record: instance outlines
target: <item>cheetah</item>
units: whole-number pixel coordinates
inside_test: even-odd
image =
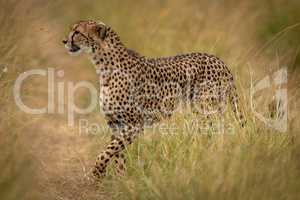
[[[233,76],[223,61],[215,56],[204,53],[193,53],[161,58],[147,58],[134,51],[127,48],[121,41],[117,33],[109,26],[101,22],[90,20],[76,22],[72,27],[69,34],[63,41],[70,54],[78,54],[82,52],[86,53],[93,63],[99,78],[100,88],[99,103],[107,124],[111,129],[113,134],[110,142],[98,157],[92,171],[94,176],[98,178],[105,176],[107,166],[114,159],[117,165],[116,169],[118,173],[124,174],[125,168],[125,163],[124,150],[128,145],[132,143],[137,136],[143,133],[145,125],[151,125],[165,118],[170,117],[177,107],[179,102],[188,102],[191,106],[192,110],[205,116],[209,116],[214,113],[218,113],[223,114],[225,107],[229,101],[233,111],[237,120],[241,126],[245,126],[245,120],[239,105],[239,100],[234,82]]]

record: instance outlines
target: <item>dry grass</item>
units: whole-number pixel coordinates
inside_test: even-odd
[[[159,199],[293,199],[299,198],[300,176],[300,150],[298,114],[299,110],[299,40],[294,39],[300,29],[294,28],[277,37],[272,31],[277,30],[276,21],[267,26],[278,7],[285,8],[282,0],[273,0],[274,13],[267,11],[266,2],[252,1],[237,4],[236,1],[199,1],[194,0],[178,1],[102,1],[77,2],[69,1],[51,1],[47,3],[36,0],[7,2],[0,0],[0,137],[1,158],[0,195],[1,199]],[[216,54],[228,63],[238,82],[239,89],[242,94],[244,108],[247,112],[248,125],[244,130],[234,125],[235,134],[216,135],[212,134],[201,134],[197,131],[186,131],[186,123],[190,124],[195,117],[188,113],[178,114],[164,124],[168,125],[177,124],[177,130],[160,130],[156,128],[150,130],[128,149],[128,172],[123,179],[116,178],[112,170],[104,181],[96,185],[91,184],[85,179],[84,175],[109,138],[109,132],[104,129],[94,134],[80,135],[78,129],[78,119],[83,118],[106,127],[104,121],[97,111],[85,116],[76,115],[76,126],[72,128],[67,126],[66,115],[55,114],[41,115],[27,115],[17,108],[13,98],[12,89],[17,76],[24,71],[31,69],[52,67],[65,72],[65,76],[57,81],[76,81],[86,80],[96,84],[97,78],[89,61],[83,57],[73,58],[68,55],[60,42],[70,24],[77,20],[86,18],[99,19],[114,27],[128,46],[148,56],[172,55],[184,52],[198,51]],[[284,134],[268,128],[253,116],[249,105],[250,71],[254,71],[254,80],[260,80],[283,66],[288,66],[289,118],[289,130]],[[22,96],[27,104],[39,107],[47,104],[47,81],[43,78],[33,78],[22,87]],[[288,23],[279,22],[279,31],[285,27],[296,23],[300,14],[287,7]],[[273,91],[262,93],[259,109],[268,115],[267,104],[272,98]],[[83,92],[77,95],[77,103],[84,106],[88,101]],[[288,49],[286,41],[295,41]],[[291,6],[298,6],[298,2],[292,1]],[[233,118],[227,115],[227,123]],[[275,38],[268,46],[263,45]],[[7,67],[7,72],[2,73],[2,69]]]

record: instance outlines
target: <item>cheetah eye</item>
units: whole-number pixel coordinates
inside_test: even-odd
[[[80,32],[76,30],[74,33],[77,34],[81,33]]]

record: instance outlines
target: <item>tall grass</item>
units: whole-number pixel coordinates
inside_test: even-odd
[[[57,1],[42,2],[37,0],[8,2],[0,0],[0,146],[1,150],[0,165],[0,199],[7,199],[201,199],[297,199],[300,194],[298,190],[300,186],[300,149],[298,116],[299,108],[299,53],[298,27],[286,31],[281,35],[275,35],[285,28],[299,22],[297,9],[298,1],[292,1],[290,5],[281,0],[263,1],[246,1],[238,3],[232,0],[224,2],[218,1],[198,1],[194,0],[176,1],[98,1],[94,0],[89,2]],[[65,76],[57,81],[76,81],[86,80],[96,84],[97,78],[92,66],[85,57],[71,58],[60,43],[68,30],[67,26],[80,19],[98,19],[112,26],[119,34],[126,45],[148,57],[174,55],[179,53],[197,51],[215,54],[226,62],[234,74],[241,94],[243,107],[247,114],[248,125],[243,129],[233,124],[234,133],[228,131],[223,134],[204,133],[198,130],[186,130],[196,117],[188,112],[176,113],[173,118],[162,122],[166,127],[176,123],[176,129],[150,129],[126,150],[128,172],[123,178],[115,177],[112,167],[109,171],[108,177],[95,185],[86,180],[85,174],[91,167],[97,154],[102,150],[109,139],[109,132],[102,117],[97,111],[85,116],[76,115],[76,127],[67,127],[66,114],[28,115],[19,110],[14,101],[12,90],[14,82],[20,73],[30,69],[54,67],[58,70],[64,70]],[[253,116],[250,106],[249,91],[252,79],[256,82],[284,66],[288,67],[288,84],[289,106],[288,132],[281,133],[269,128]],[[47,79],[34,77],[22,87],[22,96],[27,104],[37,107],[45,106],[47,102]],[[268,106],[274,96],[275,89],[258,94],[258,110],[268,117],[271,113]],[[79,134],[78,121],[81,117],[105,127],[94,134]],[[77,104],[84,106],[88,100],[83,91],[76,95]],[[231,115],[227,114],[224,121],[228,124],[233,120]],[[251,78],[249,71],[255,72]]]

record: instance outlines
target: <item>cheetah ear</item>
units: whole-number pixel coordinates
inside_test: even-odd
[[[107,33],[107,29],[105,25],[101,23],[98,23],[96,26],[96,33],[98,37],[102,40],[104,40],[106,37]]]

